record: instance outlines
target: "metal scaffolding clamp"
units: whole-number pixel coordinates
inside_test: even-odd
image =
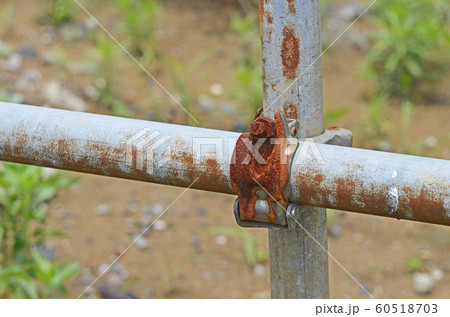
[[[239,194],[234,205],[234,213],[237,223],[244,227],[288,228],[290,223],[286,213],[295,209],[293,204],[289,203],[291,193],[289,184],[290,172],[293,158],[297,148],[302,139],[297,139],[298,123],[295,119],[287,119],[285,113],[279,110],[275,114],[273,119],[261,116],[262,109],[259,109],[251,126],[251,131],[240,136],[236,144],[230,166],[230,175],[232,187]],[[315,143],[330,144],[342,146],[352,146],[352,133],[347,130],[333,127],[326,130],[320,135],[309,140]]]
[[[233,188],[238,194],[234,207],[234,213],[238,224],[244,227],[268,227],[287,228],[287,220],[286,213],[290,192],[289,186],[290,164],[298,144],[297,137],[297,120],[287,119],[284,113],[280,111],[276,112],[273,120],[269,118],[261,116],[262,109],[259,109],[251,126],[251,131],[240,136],[236,144],[233,155],[233,159],[230,165],[230,175]]]

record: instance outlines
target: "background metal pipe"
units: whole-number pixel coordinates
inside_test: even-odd
[[[291,169],[291,178],[292,200],[300,204],[323,207],[409,220],[447,225],[450,225],[450,161],[352,148],[347,148],[329,145],[317,144],[317,148],[324,161],[322,165],[311,150],[307,155],[302,155],[302,150],[297,150]],[[304,146],[302,142],[298,147]]]

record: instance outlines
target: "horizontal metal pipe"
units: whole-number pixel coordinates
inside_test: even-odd
[[[229,175],[229,152],[232,151],[239,133],[146,121],[47,108],[4,103],[0,103],[0,160],[43,166],[75,171],[123,178],[184,187],[192,186],[193,188],[225,193],[233,193]],[[205,155],[214,151],[216,146],[222,149],[220,157]],[[193,151],[197,145],[200,151]],[[210,142],[217,144],[204,144]]]
[[[292,200],[299,204],[323,207],[409,220],[447,225],[450,225],[450,161],[406,155],[320,144],[317,145],[318,151],[309,150],[309,155],[305,149],[309,149],[309,144],[303,143],[298,147],[304,151],[297,150],[291,169],[291,178]]]
[[[169,124],[47,108],[4,103],[0,103],[0,160],[29,164],[170,185],[193,188],[223,193],[234,194],[229,177],[229,164],[232,151],[239,133]],[[417,221],[450,225],[450,161],[305,142],[301,142],[292,161],[290,183],[292,195],[290,199],[298,204],[337,209]]]

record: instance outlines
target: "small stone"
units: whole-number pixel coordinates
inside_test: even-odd
[[[202,273],[202,279],[205,281],[209,281],[211,278],[211,273],[207,271],[206,271]]]
[[[117,273],[121,278],[127,279],[129,275],[128,271],[121,265],[117,262],[113,264],[111,268],[113,272]]]
[[[351,2],[343,3],[345,4],[341,5],[337,12],[341,19],[342,19],[346,22],[350,22],[354,20],[360,16],[364,11],[364,7],[359,3],[352,1]]]
[[[374,289],[373,293],[374,297],[381,297],[384,291],[383,287],[380,285],[376,285],[374,288]]]
[[[152,111],[148,111],[146,116],[147,118],[147,120],[152,121],[156,121],[158,118],[158,114],[156,112]]]
[[[431,275],[434,280],[437,281],[442,279],[444,275],[444,272],[442,270],[434,268],[434,269],[431,270]]]
[[[114,287],[114,288],[104,284],[98,287],[98,290],[102,297],[102,298],[107,299],[137,299],[138,297],[130,291],[126,292],[120,289]]]
[[[258,276],[260,276],[264,274],[265,273],[265,269],[264,265],[260,264],[256,264],[253,269],[254,274]]]
[[[218,235],[216,238],[216,243],[219,245],[224,245],[226,244],[228,239],[227,238],[226,236],[222,235]]]
[[[239,121],[235,123],[233,127],[233,131],[239,132],[241,133],[248,132],[249,130],[249,125],[247,123],[239,122]]]
[[[135,235],[133,237],[134,245],[139,249],[146,249],[150,246],[149,245],[147,241],[143,236]]]
[[[88,275],[81,275],[78,279],[78,283],[82,285],[91,285],[94,281],[95,280],[92,276]]]
[[[101,264],[98,268],[98,273],[101,274],[105,274],[108,269],[110,265],[106,263]]]
[[[163,220],[156,220],[153,225],[152,228],[153,229],[157,231],[161,231],[165,229],[167,226],[166,222]]]
[[[200,243],[200,238],[196,236],[195,236],[191,238],[190,243],[193,247],[198,247]]]
[[[434,280],[430,275],[423,273],[421,273],[417,272],[413,274],[414,290],[419,294],[430,294],[432,291],[434,284]]]
[[[96,213],[100,215],[105,215],[110,213],[110,207],[108,205],[104,204],[100,205],[98,205],[95,210],[96,210]]]
[[[17,80],[16,85],[17,90],[24,92],[28,92],[35,91],[39,88],[39,82],[41,78],[41,73],[38,71],[33,69],[29,69],[24,71],[19,79]]]
[[[383,140],[378,143],[378,149],[381,151],[390,151],[392,147],[391,143],[390,142],[386,140]]]
[[[160,216],[164,211],[164,209],[162,205],[160,204],[154,204],[152,207],[152,211],[155,216]]]
[[[223,112],[227,114],[232,115],[236,114],[236,106],[227,102],[221,102],[219,106],[219,109]]]
[[[66,24],[60,29],[60,33],[65,42],[70,42],[81,39],[82,38],[86,35],[87,31],[85,26],[80,24],[70,23],[71,24]]]
[[[330,228],[329,232],[332,237],[337,237],[341,236],[342,232],[342,228],[339,223],[334,223]]]
[[[43,84],[43,93],[45,97],[52,105],[62,107],[69,110],[83,112],[87,110],[87,106],[85,102],[81,98],[77,96],[69,90],[63,87],[62,83],[58,81],[51,81]]]
[[[201,216],[205,216],[206,214],[206,209],[203,207],[199,207],[197,210],[198,214]]]
[[[106,278],[106,282],[109,286],[114,287],[118,287],[122,284],[122,280],[120,278],[117,274],[111,274]]]
[[[147,296],[151,297],[155,294],[155,290],[152,288],[150,287],[146,289],[145,292]]]
[[[91,85],[88,85],[84,90],[85,95],[90,99],[95,100],[97,100],[99,96],[99,94],[97,88]]]
[[[42,256],[48,260],[53,261],[57,259],[58,257],[58,253],[56,247],[46,244],[38,244],[33,247],[33,249],[39,253]]]
[[[222,95],[224,91],[222,84],[214,83],[210,85],[209,89],[211,94],[217,96]]]
[[[96,20],[94,18],[90,17],[85,21],[85,26],[89,31],[94,30],[97,28],[98,28],[98,24]]]
[[[18,50],[17,49],[17,53],[21,55],[22,57],[35,58],[39,56],[37,49],[30,45],[26,45],[24,46]]]
[[[20,69],[22,65],[23,59],[21,55],[17,53],[12,53],[5,62],[4,65],[4,69],[8,71],[16,71]]]
[[[129,202],[128,207],[126,211],[128,213],[132,214],[136,213],[138,205],[138,203],[136,199],[135,198],[131,198]]]
[[[92,297],[90,296],[95,296],[94,293],[95,293],[95,289],[92,287],[87,288],[84,292],[84,295],[86,295],[90,298]]]
[[[143,210],[140,223],[142,227],[147,227],[152,224],[153,220],[153,212],[152,207],[148,207]]]
[[[438,144],[438,139],[436,137],[432,136],[427,136],[429,137],[425,138],[424,142],[427,147],[432,148],[436,147]]]
[[[210,97],[205,95],[200,95],[197,99],[198,106],[201,113],[206,114],[210,113],[216,109],[216,104],[214,100]]]

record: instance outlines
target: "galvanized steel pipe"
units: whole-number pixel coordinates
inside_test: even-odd
[[[21,163],[177,186],[187,187],[198,178],[191,188],[234,194],[229,177],[230,156],[239,133],[92,114],[0,102],[0,160]],[[450,225],[450,161],[322,144],[314,144],[318,151],[313,151],[307,142],[301,142],[292,162],[290,182],[292,193],[291,200],[299,204],[352,211],[356,212],[446,225]],[[154,156],[154,167],[151,174],[148,169],[149,154]],[[217,147],[222,148],[222,154],[217,156]],[[158,145],[158,140],[164,140],[166,136],[167,142]],[[194,152],[197,143],[200,154]]]
[[[301,151],[296,152],[291,170],[291,186],[293,195],[292,200],[300,204],[323,207],[409,220],[447,225],[450,225],[450,161],[444,160],[383,152],[353,148],[346,148],[330,145],[316,144],[321,157],[316,157],[312,151],[307,155],[302,155]]]
[[[319,136],[324,130],[322,74],[321,51],[321,17],[319,0],[260,0],[259,5],[261,32],[263,74],[264,112],[272,116],[278,110],[284,111],[288,118],[297,120],[298,137],[304,138]],[[301,206],[303,213],[293,216],[297,225],[288,230],[269,229],[271,281],[272,298],[329,298],[328,267],[328,255],[322,248],[327,249],[326,209]]]
[[[193,188],[225,193],[233,193],[229,176],[229,157],[239,133],[199,128],[109,116],[14,104],[0,103],[0,160],[50,167],[68,170],[130,179],[177,186]],[[216,146],[221,148],[223,153],[220,157],[204,155],[214,151]],[[199,151],[194,151],[195,146],[199,146]]]

